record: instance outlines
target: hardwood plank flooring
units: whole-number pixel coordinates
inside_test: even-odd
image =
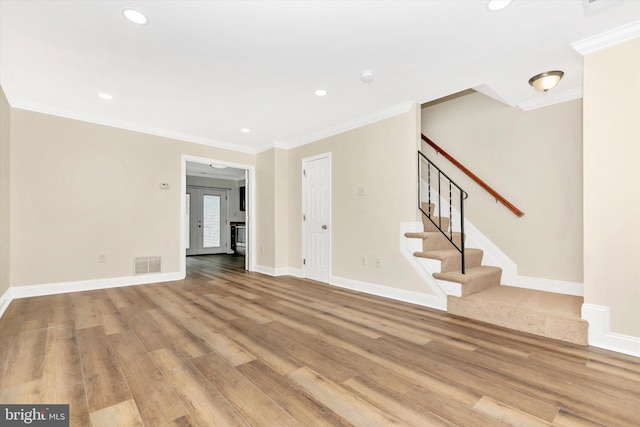
[[[592,347],[581,347],[458,318],[439,311],[291,277],[274,277],[243,271],[244,258],[224,255],[189,257],[187,279],[179,281],[13,300],[0,321],[0,403],[70,403],[71,425],[76,426],[429,426],[640,426],[640,359]]]

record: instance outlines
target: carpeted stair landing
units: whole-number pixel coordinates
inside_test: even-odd
[[[454,315],[468,318],[524,332],[581,345],[587,345],[587,322],[581,319],[581,306],[584,298],[573,296],[500,285],[491,287],[480,292],[461,297],[448,296],[448,312]]]
[[[498,267],[482,265],[483,250],[465,247],[465,274],[460,274],[461,256],[451,243],[431,222],[428,218],[423,217],[424,232],[405,233],[406,237],[423,239],[423,250],[413,254],[418,257],[431,259],[440,261],[440,271],[431,273],[438,280],[460,284],[460,297],[448,295],[447,310],[451,314],[541,336],[581,345],[587,345],[588,323],[581,318],[582,297],[512,287],[500,283],[502,270]],[[445,230],[448,226],[448,218],[431,217],[437,223],[441,223]],[[423,203],[423,210],[433,213],[433,207]],[[453,233],[453,240],[459,242],[461,237],[459,233]]]

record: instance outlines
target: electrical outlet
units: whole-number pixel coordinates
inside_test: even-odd
[[[106,263],[106,255],[104,254],[99,254],[98,257],[98,263]]]
[[[380,259],[379,257],[375,259],[375,264],[377,268],[380,268],[382,263],[381,262],[381,257]]]

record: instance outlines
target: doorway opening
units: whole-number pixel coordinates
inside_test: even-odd
[[[187,257],[197,257],[200,263],[207,259],[216,264],[227,262],[236,265],[243,264],[245,270],[254,270],[254,262],[251,249],[253,237],[253,185],[254,167],[211,159],[182,155],[181,207],[180,223],[181,237],[180,254],[182,276],[187,276]]]

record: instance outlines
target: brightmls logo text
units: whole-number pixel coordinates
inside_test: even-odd
[[[27,426],[50,427],[69,427],[69,405],[18,405],[15,404],[11,405],[0,405],[0,426]]]

